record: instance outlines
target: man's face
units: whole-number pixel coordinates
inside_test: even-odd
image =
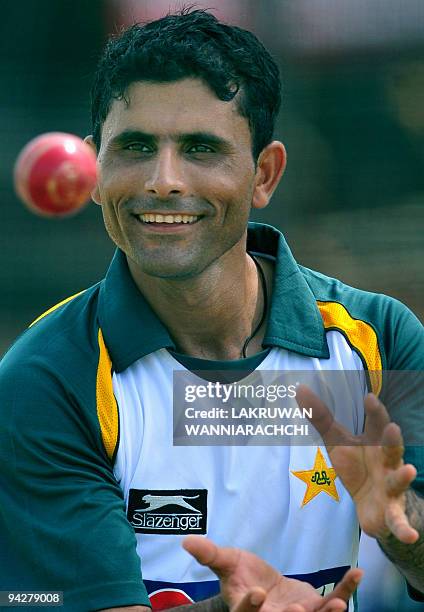
[[[185,79],[173,83],[137,82],[130,86],[124,100],[115,100],[103,126],[101,147],[99,153],[99,178],[95,198],[102,206],[106,228],[111,238],[144,273],[161,278],[181,278],[197,275],[244,238],[254,190],[255,168],[251,150],[251,136],[247,120],[237,113],[235,101],[223,102],[199,79]]]

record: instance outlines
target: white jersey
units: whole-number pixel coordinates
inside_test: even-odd
[[[173,446],[173,371],[185,369],[165,348],[141,358],[120,374],[113,374],[113,389],[119,408],[120,436],[115,465],[115,474],[124,494],[128,510],[128,518],[135,528],[144,581],[150,595],[161,597],[158,605],[202,599],[218,592],[218,581],[212,571],[198,564],[181,546],[182,538],[188,533],[203,532],[218,544],[236,546],[255,553],[286,575],[308,581],[323,593],[329,592],[347,569],[356,565],[359,539],[359,527],[353,502],[338,477],[332,478],[333,495],[323,487],[309,499],[305,496],[310,485],[295,474],[312,470],[321,456],[329,473],[331,464],[324,446]],[[359,375],[350,413],[337,415],[337,419],[356,434],[363,430],[363,399],[367,389],[362,361],[339,331],[331,331],[327,333],[330,360],[307,357],[273,347],[257,369],[286,371],[315,370],[355,370]]]

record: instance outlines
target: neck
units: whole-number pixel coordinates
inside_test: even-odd
[[[262,316],[264,305],[263,292],[255,263],[245,250],[245,245],[238,244],[211,265],[199,275],[193,278],[177,279],[164,279],[146,275],[128,259],[129,269],[139,289],[168,330],[179,352],[195,357],[220,360],[240,359],[244,343],[256,328]],[[265,327],[265,321],[248,345],[246,355],[254,354],[260,350]]]

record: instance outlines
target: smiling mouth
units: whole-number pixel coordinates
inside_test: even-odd
[[[160,214],[146,213],[135,216],[143,223],[148,224],[152,223],[153,224],[193,224],[200,220],[203,217],[200,215],[176,214]]]

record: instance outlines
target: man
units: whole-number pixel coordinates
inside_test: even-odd
[[[355,567],[360,526],[377,539],[417,593],[424,590],[423,534],[423,502],[411,488],[416,468],[402,464],[401,436],[374,395],[366,396],[366,435],[383,444],[371,447],[331,447],[334,432],[350,445],[353,435],[330,420],[326,406],[306,388],[298,392],[299,405],[313,404],[318,416],[315,424],[328,444],[329,454],[323,447],[177,447],[172,445],[172,377],[175,369],[355,370],[363,382],[366,370],[421,369],[423,358],[423,329],[413,315],[395,300],[361,292],[296,265],[280,232],[266,225],[247,225],[250,209],[266,207],[284,171],[286,156],[283,145],[271,139],[280,101],[280,80],[274,60],[251,33],[222,24],[205,11],[185,11],[142,26],[134,26],[109,43],[98,67],[93,93],[93,136],[86,139],[98,154],[99,176],[93,199],[101,206],[107,231],[118,248],[104,281],[47,311],[21,336],[3,360],[1,371],[1,452],[2,589],[63,590],[66,610],[144,609],[150,598],[156,608],[207,599],[196,607],[229,606],[236,610],[342,610],[359,579]],[[221,548],[198,536],[186,539],[184,546],[204,567],[186,554],[181,545],[189,521],[172,522],[184,514],[198,517],[199,530],[218,542],[251,551]],[[320,461],[334,495],[322,494],[318,481],[311,499],[304,498],[313,485],[301,479]],[[359,413],[353,434],[362,432],[363,415]],[[414,461],[420,471],[424,462],[417,449]],[[333,599],[327,592],[338,582]],[[321,590],[323,599],[307,583]]]

